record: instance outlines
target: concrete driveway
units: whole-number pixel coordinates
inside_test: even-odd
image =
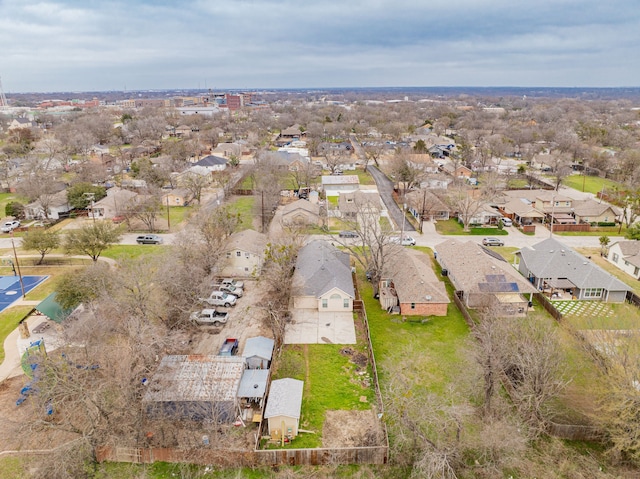
[[[284,344],[356,344],[356,335],[352,312],[320,312],[316,310],[308,309],[292,309],[292,322],[288,324],[285,333]]]

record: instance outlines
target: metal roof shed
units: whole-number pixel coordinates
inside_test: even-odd
[[[211,420],[221,423],[233,422],[237,414],[237,394],[244,368],[244,358],[203,355],[175,355],[163,357],[159,366],[149,383],[143,399],[149,417],[169,417],[173,419]]]
[[[242,377],[237,394],[238,398],[259,403],[261,407],[265,394],[270,371],[267,369],[246,369],[243,374]]]
[[[272,357],[273,349],[275,343],[273,339],[267,338],[259,335],[258,337],[248,338],[242,355],[245,358],[248,369],[269,369]]]

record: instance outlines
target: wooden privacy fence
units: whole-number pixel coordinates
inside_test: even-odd
[[[368,447],[333,448],[301,449],[282,449],[245,451],[218,449],[202,447],[197,449],[101,447],[96,448],[96,458],[98,462],[108,461],[147,464],[157,461],[175,463],[188,463],[202,465],[215,465],[223,467],[245,467],[291,465],[367,464],[386,464],[388,460],[388,446],[370,446]]]

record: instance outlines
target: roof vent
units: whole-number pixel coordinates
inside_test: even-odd
[[[432,296],[428,295],[425,296],[426,301],[430,301],[432,300]]]

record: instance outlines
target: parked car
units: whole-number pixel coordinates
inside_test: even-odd
[[[16,220],[12,220],[14,221],[8,221],[4,223],[0,229],[3,233],[8,233],[12,231],[20,226],[20,221]]]
[[[235,279],[231,278],[225,278],[220,281],[222,285],[223,284],[227,285],[231,285],[235,287],[243,289],[244,287],[244,283]]]
[[[513,223],[511,219],[509,218],[503,217],[505,218],[501,218],[502,223],[504,227],[509,227],[513,226]]]
[[[153,234],[149,235],[146,235],[138,236],[135,241],[139,244],[163,244],[163,240],[160,236]]]
[[[412,246],[416,245],[416,240],[413,238],[409,236],[405,236],[401,238],[399,237],[392,237],[390,238],[390,242],[395,244],[399,244],[403,246]]]
[[[485,246],[504,246],[504,242],[501,240],[497,238],[493,237],[487,237],[483,238],[482,243]]]
[[[340,231],[339,233],[339,237],[342,238],[356,238],[359,236],[357,232],[353,231]]]
[[[204,309],[199,312],[193,312],[190,316],[190,320],[200,325],[207,325],[220,326],[228,322],[228,312],[221,311],[211,308],[209,309]]]
[[[223,344],[219,352],[219,356],[232,356],[236,354],[238,349],[239,344],[238,339],[234,338],[227,338]]]
[[[200,298],[200,302],[206,303],[213,306],[221,306],[228,307],[236,305],[237,298],[236,296],[220,291],[213,291],[208,298]]]
[[[235,296],[239,298],[243,296],[243,288],[237,287],[230,284],[214,283],[213,286],[216,290],[220,290],[220,291],[228,293]]]

